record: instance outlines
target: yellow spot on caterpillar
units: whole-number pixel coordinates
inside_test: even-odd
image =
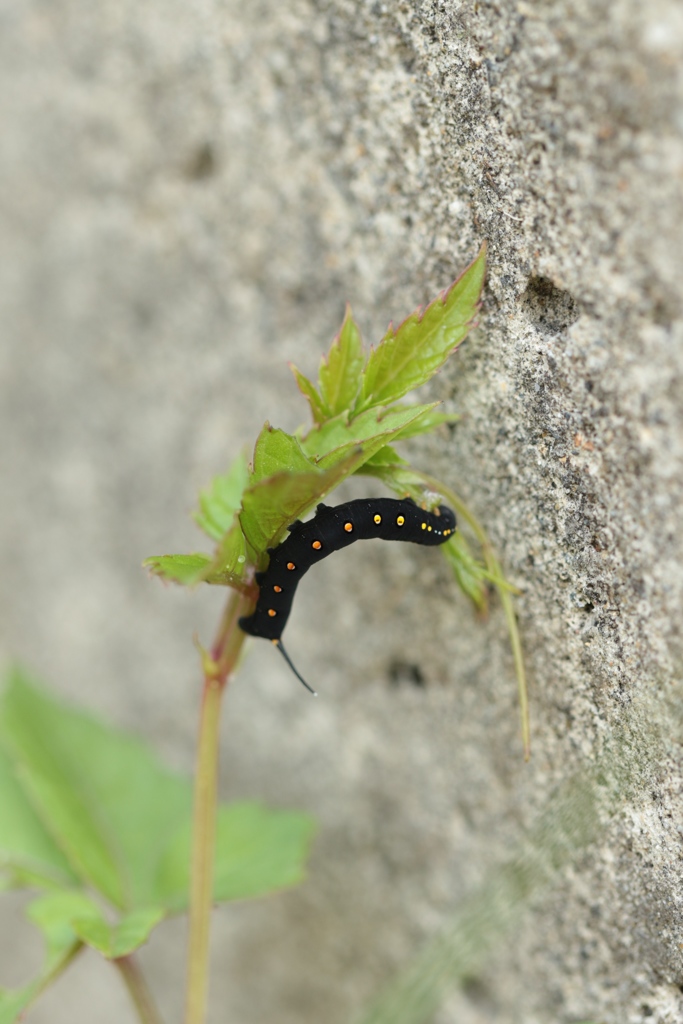
[[[317,550],[321,549],[322,545],[320,541],[315,539],[312,543],[312,547],[316,550]]]
[[[432,528],[433,529],[431,525],[430,524],[427,528],[429,532],[432,532]]]
[[[287,569],[290,570],[290,571],[295,569],[296,567],[294,563],[292,562],[288,562],[287,565]]]
[[[274,609],[268,609],[268,615],[271,617],[275,617],[277,613]]]
[[[398,516],[396,522],[397,525],[400,526],[404,525],[406,519],[402,516]]]
[[[275,593],[280,593],[282,592],[282,588],[280,586],[276,585],[274,585],[273,589]]]
[[[344,530],[347,532],[352,532],[353,530],[353,524],[350,522],[348,522],[344,524]]]
[[[427,525],[426,522],[423,522],[421,525],[422,530],[426,530],[427,529]]]
[[[380,524],[382,520],[382,518],[380,514],[375,514],[374,519],[375,524]]]

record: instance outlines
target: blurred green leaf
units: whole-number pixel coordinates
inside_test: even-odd
[[[222,901],[255,897],[296,884],[304,877],[304,867],[316,824],[310,816],[298,812],[270,811],[252,802],[221,807],[217,818],[216,855],[214,886],[215,900]],[[159,874],[158,895],[165,905],[176,911],[185,910],[188,900],[190,849],[191,835],[189,821],[178,833],[163,859]]]
[[[22,1011],[26,1009],[40,989],[42,978],[19,990],[0,989],[0,1024],[14,1024],[20,1017]]]
[[[0,989],[0,1024],[13,1024],[20,1019],[23,1010],[27,1008],[40,990],[45,981],[51,976],[47,971],[45,978],[41,977],[29,985],[19,990],[12,990]]]
[[[26,916],[42,931],[46,944],[45,959],[38,977],[28,985],[18,990],[0,990],[0,1024],[13,1024],[48,983],[65,968],[80,948],[81,944],[70,924],[66,905],[73,909],[73,893],[60,891],[45,895],[32,902],[27,909]],[[87,897],[79,897],[85,901]]]
[[[70,925],[82,941],[109,959],[113,959],[128,955],[145,943],[154,928],[164,917],[167,911],[162,907],[147,907],[135,909],[125,914],[115,923],[109,922],[97,905],[90,901],[90,906],[79,913],[74,913],[70,920]]]
[[[34,885],[48,887],[71,884],[76,880],[67,860],[37,815],[18,782],[13,765],[0,746],[0,865],[7,873],[6,877],[8,886]]]
[[[0,866],[14,883],[49,888],[48,894],[30,904],[27,915],[44,933],[48,946],[44,968],[31,984],[15,991],[0,990],[0,1024],[12,1024],[52,977],[62,969],[85,942],[110,959],[125,956],[145,942],[154,926],[166,915],[188,907],[191,813],[191,782],[166,771],[140,742],[105,726],[85,714],[65,707],[33,686],[18,669],[13,670],[0,704]],[[252,898],[297,883],[302,877],[315,824],[309,816],[295,812],[271,811],[251,803],[218,808],[215,886],[215,901]],[[90,894],[97,890],[110,906]]]
[[[190,784],[167,771],[141,742],[110,729],[82,712],[65,707],[28,683],[22,674],[14,670],[0,704],[0,742],[15,764],[19,781],[42,822],[65,855],[74,874],[85,884],[93,887],[118,908],[151,905],[155,876],[161,854],[180,823],[190,815]]]
[[[49,885],[62,884],[62,901],[45,906],[78,908],[69,920],[78,920],[78,934],[94,946],[118,949],[137,931],[142,934],[162,908],[169,912],[186,906],[187,892],[180,892],[188,879],[191,796],[191,782],[165,769],[141,742],[104,725],[82,712],[63,706],[28,682],[18,669],[13,671],[0,706],[0,748],[8,752],[0,761],[0,792],[8,798],[0,812],[0,823],[9,823],[3,841],[19,864],[47,875]],[[255,804],[236,804],[219,808],[216,872],[216,900],[243,899],[294,883],[301,875],[313,825],[308,815],[271,810]],[[76,876],[126,913],[116,921],[102,915],[96,903],[83,903],[84,893],[73,889]],[[17,792],[4,783],[12,774],[4,769],[10,761],[18,768],[21,787]],[[48,831],[66,853],[68,863],[49,839]],[[22,790],[31,800],[22,804]],[[106,936],[102,924],[112,925]],[[94,920],[92,927],[80,923]]]
[[[479,255],[447,291],[443,293],[423,311],[419,309],[408,317],[395,331],[390,324],[387,333],[376,349],[371,350],[363,375],[362,390],[357,412],[378,405],[386,405],[401,398],[430,379],[467,335],[477,309],[485,274],[486,247],[482,246]]]
[[[234,517],[240,506],[243,491],[248,482],[248,469],[246,456],[242,453],[235,459],[227,474],[214,477],[208,488],[201,492],[199,500],[199,509],[193,513],[193,517],[202,530],[214,540],[219,541],[232,525]]]
[[[322,360],[319,372],[319,390],[328,416],[333,417],[351,408],[360,390],[364,359],[363,346],[359,330],[353,318],[350,306],[347,303],[344,320],[339,333],[334,340],[326,357]]]

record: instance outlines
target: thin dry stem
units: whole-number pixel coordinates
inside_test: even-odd
[[[494,578],[493,583],[499,594],[505,616],[512,649],[518,688],[524,756],[526,762],[530,757],[530,726],[527,682],[521,643],[511,594],[507,588],[497,583],[495,578],[505,579],[501,566],[495,555],[490,541],[484,529],[473,514],[456,493],[428,474],[417,473],[427,486],[439,493],[452,505],[455,511],[470,527],[475,534],[481,546],[486,567]]]

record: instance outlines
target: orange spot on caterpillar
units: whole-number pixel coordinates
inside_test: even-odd
[[[400,526],[404,525],[406,519],[402,516],[398,516],[396,522],[397,525]]]
[[[274,585],[273,589],[275,593],[280,593],[282,592],[282,588],[280,586],[276,585]]]
[[[320,541],[316,540],[312,542],[312,547],[317,550],[321,549],[322,545]]]
[[[381,523],[382,519],[381,515],[377,514],[376,513],[374,517],[374,521],[377,525]]]
[[[347,532],[352,532],[353,530],[353,524],[350,522],[348,522],[344,524],[344,530]]]
[[[287,569],[290,570],[294,570],[296,567],[294,563],[292,562],[288,562],[287,565]]]
[[[274,609],[268,609],[268,615],[271,617],[275,617],[277,613]]]

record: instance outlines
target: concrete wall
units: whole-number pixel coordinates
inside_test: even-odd
[[[172,765],[191,769],[199,679],[191,633],[210,639],[222,602],[215,590],[188,595],[149,580],[138,565],[147,554],[196,549],[202,542],[187,517],[198,489],[253,437],[265,418],[290,430],[306,415],[285,361],[313,372],[350,299],[368,341],[450,281],[488,239],[490,270],[480,328],[428,391],[464,417],[454,433],[413,444],[410,458],[460,490],[489,529],[508,572],[524,591],[517,605],[530,674],[534,754],[528,767],[521,761],[512,663],[500,608],[479,624],[435,552],[359,545],[321,567],[304,585],[288,633],[291,653],[322,694],[310,702],[267,645],[256,643],[226,702],[222,794],[311,809],[322,823],[308,882],[284,897],[220,910],[216,916],[211,1021],[346,1023],[443,925],[553,800],[555,787],[627,728],[641,759],[637,780],[598,838],[548,889],[437,1016],[439,1024],[614,1022],[673,1024],[683,1019],[680,720],[662,702],[679,698],[683,596],[683,355],[682,344],[683,12],[677,0],[480,1],[154,0],[11,0],[0,12],[0,204],[1,402],[0,633],[3,654],[20,658],[58,692],[147,735]],[[28,1024],[133,1021],[113,970],[86,955],[28,1015]],[[185,928],[174,921],[156,935],[141,957],[168,1021],[180,1020]],[[31,936],[17,924],[15,899],[1,917],[0,983],[18,982],[37,960]],[[647,728],[661,723],[656,757]]]

